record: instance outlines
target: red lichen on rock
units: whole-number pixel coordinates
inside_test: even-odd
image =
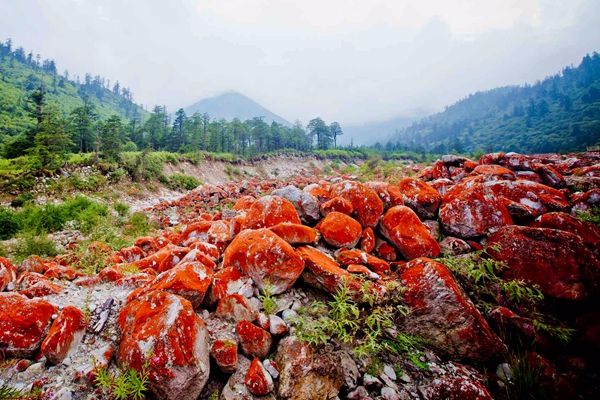
[[[423,219],[432,218],[437,214],[437,211],[441,202],[441,197],[437,190],[430,186],[426,183],[418,179],[406,177],[399,182],[398,186],[403,196],[404,204],[416,212],[417,215]]]
[[[268,228],[273,232],[291,245],[308,244],[315,244],[319,239],[319,232],[313,228],[299,224],[284,222]]]
[[[265,358],[269,352],[272,344],[272,338],[270,333],[248,321],[240,321],[236,326],[236,331],[241,349],[245,355],[254,357]]]
[[[411,259],[419,257],[437,257],[440,253],[440,248],[436,240],[432,237],[427,228],[423,225],[414,211],[405,206],[396,206],[389,209],[384,216],[381,222],[381,231],[384,237],[391,241],[394,245],[406,259]]]
[[[55,364],[62,362],[67,355],[72,351],[74,347],[78,345],[85,332],[86,322],[86,318],[83,312],[74,306],[65,306],[59,313],[57,317],[52,324],[48,333],[41,345],[40,355],[45,356],[50,363]]]
[[[297,212],[293,204],[288,200],[278,196],[264,196],[259,199],[249,208],[243,225],[243,229],[250,229],[267,228],[278,224],[282,222],[287,222],[300,224],[301,222]]]
[[[14,357],[28,357],[33,355],[38,349],[50,326],[52,320],[52,316],[56,311],[56,307],[46,301],[38,299],[30,299],[17,293],[0,293],[0,347],[6,355]]]
[[[211,355],[221,370],[226,373],[233,373],[237,369],[238,361],[238,350],[237,341],[226,339],[216,339],[211,348]]]
[[[351,181],[343,181],[332,185],[332,191],[337,196],[343,197],[351,203],[354,209],[353,214],[358,222],[364,227],[375,227],[377,224],[384,210],[383,203],[376,192],[359,182]]]
[[[236,267],[244,274],[252,278],[255,284],[261,289],[271,285],[273,294],[280,294],[291,288],[302,272],[304,265],[302,260],[290,245],[274,233],[267,229],[259,229],[257,230],[244,230],[234,239],[224,253],[223,267]]]
[[[351,215],[354,210],[352,203],[348,200],[342,197],[337,196],[321,204],[320,209],[321,215],[325,216],[332,212],[339,212],[344,214]]]
[[[220,299],[216,311],[216,315],[220,317],[238,322],[243,320],[252,322],[256,320],[258,316],[258,312],[249,302],[246,298],[238,294],[231,294]]]
[[[259,396],[264,396],[271,392],[274,388],[274,384],[272,378],[263,366],[260,360],[256,357],[254,357],[246,374],[244,382],[250,393]]]
[[[330,213],[323,219],[319,223],[315,228],[322,234],[323,238],[329,245],[340,248],[341,247],[353,248],[358,242],[362,233],[362,229],[361,224],[351,217],[335,211]]]

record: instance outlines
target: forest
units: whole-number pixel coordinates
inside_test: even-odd
[[[95,153],[97,157],[112,161],[117,160],[121,151],[150,150],[180,152],[206,151],[230,153],[247,156],[284,149],[306,151],[314,148],[325,150],[336,146],[337,137],[344,134],[338,122],[328,124],[320,118],[313,118],[305,128],[298,120],[292,127],[274,122],[269,125],[259,117],[244,121],[234,119],[230,121],[213,119],[207,114],[196,113],[189,116],[180,108],[172,117],[166,107],[157,105],[149,113],[134,103],[132,91],[116,82],[110,88],[110,81],[100,76],[85,75],[83,82],[77,75],[72,81],[68,71],[59,75],[55,62],[26,52],[22,47],[14,48],[9,38],[0,45],[0,156],[10,159],[26,155],[34,157],[34,169],[43,167],[50,170],[58,169],[68,153]]]
[[[510,86],[472,94],[447,108],[442,112],[421,120],[402,130],[386,147],[390,149],[409,149],[443,154],[452,152],[465,153],[499,151],[513,151],[527,153],[581,151],[590,146],[598,145],[600,140],[600,54],[585,55],[579,65],[566,67],[558,74],[549,77],[532,85]]]

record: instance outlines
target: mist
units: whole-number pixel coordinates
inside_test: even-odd
[[[420,109],[438,110],[472,92],[505,85],[532,82],[559,71],[566,65],[578,63],[584,54],[600,48],[600,1],[589,0],[561,1],[442,1],[350,1],[346,0],[316,1],[217,0],[213,1],[103,0],[5,0],[0,3],[0,39],[12,38],[15,45],[56,60],[60,71],[68,69],[71,75],[98,74],[131,88],[136,101],[150,108],[156,104],[164,104],[172,111],[208,96],[231,90],[244,93],[288,120],[301,119],[304,123],[316,116],[349,124],[385,119]]]

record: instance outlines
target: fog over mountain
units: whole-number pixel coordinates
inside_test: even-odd
[[[348,126],[403,116],[415,109],[438,110],[473,92],[511,84],[531,83],[579,61],[584,54],[596,50],[600,39],[600,13],[598,0],[549,1],[533,0],[453,1],[420,1],[379,0],[365,1],[332,0],[278,1],[256,0],[205,1],[113,0],[5,0],[0,3],[0,38],[10,38],[34,52],[55,58],[61,70],[68,68],[72,75],[90,71],[121,82],[131,88],[136,100],[149,107],[166,104],[171,112],[205,98],[233,90],[246,95],[288,121],[300,119],[305,123],[316,116]]]

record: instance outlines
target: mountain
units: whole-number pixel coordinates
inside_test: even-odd
[[[253,100],[242,94],[235,92],[229,92],[201,100],[185,108],[186,115],[191,115],[197,112],[202,114],[206,113],[213,119],[224,119],[229,121],[235,118],[238,118],[243,121],[257,117],[263,117],[264,121],[270,124],[273,121],[288,126],[292,125],[290,122],[275,114]]]
[[[147,113],[134,102],[130,90],[117,84],[109,89],[107,80],[99,76],[85,75],[83,82],[79,83],[69,79],[68,73],[59,74],[54,60],[49,59],[43,60],[33,57],[32,53],[26,54],[25,50],[21,47],[13,49],[11,40],[0,42],[0,144],[6,136],[15,136],[25,132],[35,123],[28,110],[28,101],[32,92],[42,86],[45,92],[46,101],[56,103],[63,114],[67,114],[75,108],[83,104],[86,96],[95,106],[95,111],[102,118],[117,114],[125,118],[140,118]]]
[[[527,153],[578,151],[600,143],[600,54],[585,55],[578,67],[567,67],[557,74],[531,85],[509,86],[476,93],[448,107],[444,111],[414,123],[393,136],[393,148],[435,152],[437,153],[486,151],[513,151]]]
[[[407,127],[414,122],[433,112],[423,109],[418,109],[383,121],[379,121],[367,122],[362,124],[342,126],[344,134],[340,137],[339,143],[343,145],[348,145],[352,143],[354,145],[373,145],[378,142],[383,144],[389,141],[402,129]]]

